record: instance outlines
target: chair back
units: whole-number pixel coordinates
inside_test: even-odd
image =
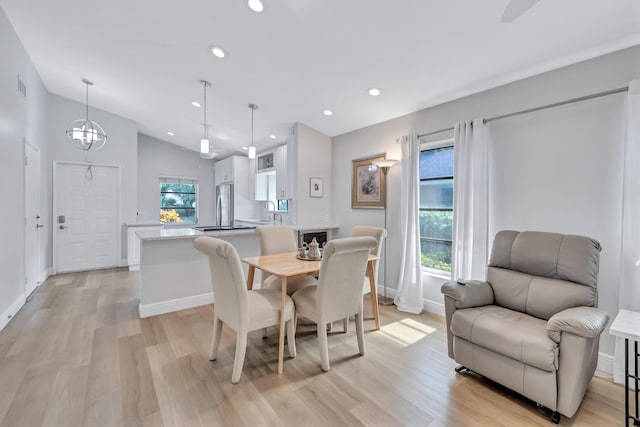
[[[492,285],[496,304],[547,320],[556,313],[568,308],[582,306],[595,306],[597,299],[597,279],[599,267],[599,254],[601,247],[597,241],[588,237],[562,234],[530,231],[521,232],[513,231],[501,231],[496,235],[491,256],[487,270],[487,281]]]
[[[364,279],[369,252],[377,245],[376,239],[370,236],[353,237],[331,240],[325,246],[321,263],[316,301],[316,309],[318,313],[322,313],[321,317],[329,321],[341,319],[358,312],[363,303],[362,292],[362,284]]]
[[[351,237],[369,236],[373,237],[377,240],[377,245],[371,249],[370,254],[380,257],[383,243],[387,233],[386,229],[378,227],[368,226],[354,226],[352,229]],[[374,277],[377,283],[379,260],[375,260],[373,263],[374,271]],[[365,289],[368,288],[368,282],[365,287]]]
[[[295,252],[297,249],[297,244],[293,227],[287,226],[271,226],[267,227],[257,227],[256,232],[259,238],[261,255],[267,255],[290,252]],[[261,283],[264,284],[264,280],[271,275],[261,271]]]
[[[219,319],[232,326],[239,327],[241,319],[248,321],[248,297],[244,274],[239,256],[233,245],[223,240],[207,236],[198,236],[194,241],[194,247],[199,251],[209,257],[209,261],[216,314]]]

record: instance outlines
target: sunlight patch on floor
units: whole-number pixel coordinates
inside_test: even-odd
[[[405,347],[411,345],[430,334],[436,331],[436,329],[409,318],[406,318],[401,320],[381,327],[380,332],[385,336],[400,344]]]

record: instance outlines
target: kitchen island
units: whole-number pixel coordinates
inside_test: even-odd
[[[259,255],[259,242],[255,229],[246,229],[204,232],[188,228],[165,228],[157,230],[141,230],[136,233],[141,242],[139,316],[142,318],[213,303],[213,297],[208,258],[193,247],[193,241],[197,236],[206,235],[222,239],[231,243],[242,257]],[[246,275],[247,267],[243,266]],[[253,284],[260,286],[258,282]]]
[[[190,228],[164,227],[160,229],[141,229],[135,233],[140,240],[140,276],[139,317],[143,318],[213,303],[214,297],[212,290],[208,258],[193,247],[193,241],[198,235],[211,236],[230,242],[236,249],[240,258],[258,256],[260,252],[259,239],[254,228],[210,231],[201,231]],[[311,229],[336,230],[336,225],[321,227],[294,227],[296,232]],[[260,274],[253,281],[253,289],[260,288]],[[248,266],[242,264],[246,277]]]

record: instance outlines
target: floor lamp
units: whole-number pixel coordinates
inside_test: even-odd
[[[388,198],[387,175],[390,168],[399,162],[399,160],[391,159],[383,159],[372,162],[382,170],[385,182],[384,193],[385,200],[384,209],[384,228],[387,229],[387,202]],[[383,260],[384,264],[384,273],[385,275],[383,285],[383,297],[378,296],[378,305],[393,305],[393,299],[387,296],[386,289],[387,267],[387,244],[385,241],[384,250],[384,256]]]

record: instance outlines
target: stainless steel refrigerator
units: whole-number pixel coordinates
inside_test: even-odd
[[[216,186],[216,225],[221,226],[233,226],[234,220],[234,188],[233,184],[221,184]]]

